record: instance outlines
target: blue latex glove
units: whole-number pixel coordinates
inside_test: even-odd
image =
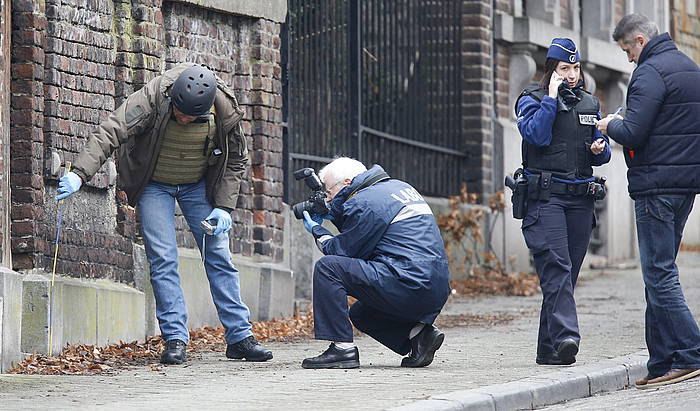
[[[313,219],[307,211],[303,211],[304,221],[304,226],[306,230],[310,233],[312,233],[312,230],[314,226],[320,225],[320,222],[322,222],[322,218],[319,216],[314,216],[314,218]]]
[[[58,201],[66,198],[78,191],[82,185],[82,179],[76,174],[72,172],[68,172],[67,174],[62,177],[59,181],[57,192],[58,195],[54,198]]]
[[[214,208],[207,218],[205,219],[211,223],[213,222],[210,220],[216,220],[216,227],[212,235],[217,235],[223,233],[227,233],[230,229],[232,225],[232,219],[230,213],[222,209],[218,208]]]

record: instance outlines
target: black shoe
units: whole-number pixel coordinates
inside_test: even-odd
[[[444,340],[444,334],[431,324],[426,324],[423,328],[411,341],[412,348],[410,354],[402,359],[401,367],[425,367],[432,363],[435,353],[441,346]]]
[[[575,357],[579,350],[578,344],[576,342],[573,338],[566,338],[561,342],[557,348],[557,354],[562,362],[570,364],[576,362]]]
[[[186,345],[183,341],[176,339],[165,342],[165,348],[161,356],[160,362],[163,364],[182,364],[186,359]]]
[[[557,353],[553,353],[549,354],[538,354],[536,358],[536,363],[540,365],[572,365],[575,361],[575,357],[568,361],[564,361],[559,357]]]
[[[330,368],[340,369],[357,368],[360,366],[359,359],[359,351],[356,346],[348,349],[343,349],[337,348],[335,344],[331,343],[328,349],[318,356],[304,359],[302,363],[302,368],[311,369],[332,369]]]
[[[233,359],[244,359],[248,361],[262,362],[273,358],[273,355],[271,351],[263,348],[255,338],[254,336],[250,336],[236,343],[227,345],[226,357]]]

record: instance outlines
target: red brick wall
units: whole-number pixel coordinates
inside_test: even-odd
[[[694,0],[695,4],[695,10],[687,9],[687,0],[671,0],[670,4],[671,12],[671,22],[670,29],[672,38],[674,39],[680,50],[684,52],[696,62],[700,64],[700,1]]]
[[[275,260],[282,259],[281,179],[281,154],[279,25],[269,21],[243,17],[162,0],[90,0],[49,0],[42,2],[15,0],[13,12],[12,99],[12,245],[14,268],[18,270],[37,268],[50,269],[55,236],[57,207],[53,200],[57,176],[51,175],[47,166],[52,151],[58,152],[62,161],[72,161],[83,146],[86,139],[102,120],[130,94],[162,71],[181,61],[191,61],[207,64],[235,89],[246,112],[244,129],[248,139],[252,165],[250,182],[243,185],[231,240],[232,251],[248,255],[257,254]],[[104,168],[69,202],[62,228],[58,272],[70,276],[108,278],[129,283],[133,280],[132,243],[139,240],[135,211],[127,203],[124,193],[113,189]],[[178,217],[178,241],[180,245],[195,247],[183,219]]]
[[[10,0],[0,0],[0,177],[9,175],[10,166],[9,137],[10,129],[9,125],[10,111],[9,95],[10,91],[10,72],[9,68],[10,58],[10,37],[11,33],[10,20]],[[10,195],[8,178],[0,178],[0,266],[8,268],[11,264],[9,240],[10,240],[9,213]]]
[[[491,19],[492,9],[490,0],[462,1],[463,33],[462,71],[464,80],[464,89],[462,101],[463,131],[466,141],[466,147],[469,157],[467,168],[465,175],[473,177],[474,181],[469,181],[470,191],[482,193],[492,191],[493,157],[493,136],[491,125],[493,106],[492,80],[493,76],[492,50],[493,26]]]

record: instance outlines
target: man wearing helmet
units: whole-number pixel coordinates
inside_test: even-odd
[[[248,161],[246,143],[240,123],[243,113],[232,91],[208,68],[190,63],[183,63],[155,78],[129,97],[93,132],[69,173],[59,181],[57,200],[63,199],[78,191],[82,183],[91,179],[115,149],[119,148],[119,187],[127,193],[129,204],[136,207],[139,214],[156,303],[156,313],[165,347],[160,360],[165,364],[179,364],[185,361],[189,334],[186,324],[187,315],[182,288],[179,283],[175,221],[175,200],[178,203],[202,254],[213,300],[225,331],[228,358],[264,361],[272,359],[272,353],[261,346],[252,335],[248,307],[241,301],[238,272],[231,262],[228,234],[232,224],[231,211],[235,208],[241,180]],[[205,219],[217,228],[203,241],[205,233],[200,223]]]

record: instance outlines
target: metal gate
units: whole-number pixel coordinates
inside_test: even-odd
[[[444,196],[456,193],[460,182],[464,181],[465,144],[462,137],[461,8],[463,2],[450,0],[289,0],[287,21],[283,29],[284,109],[285,129],[285,202],[292,203],[305,199],[308,191],[300,182],[294,182],[290,172],[302,167],[313,167],[317,170],[337,156],[344,155],[356,158],[369,166],[375,163],[382,165],[391,176],[407,181],[425,195]]]

